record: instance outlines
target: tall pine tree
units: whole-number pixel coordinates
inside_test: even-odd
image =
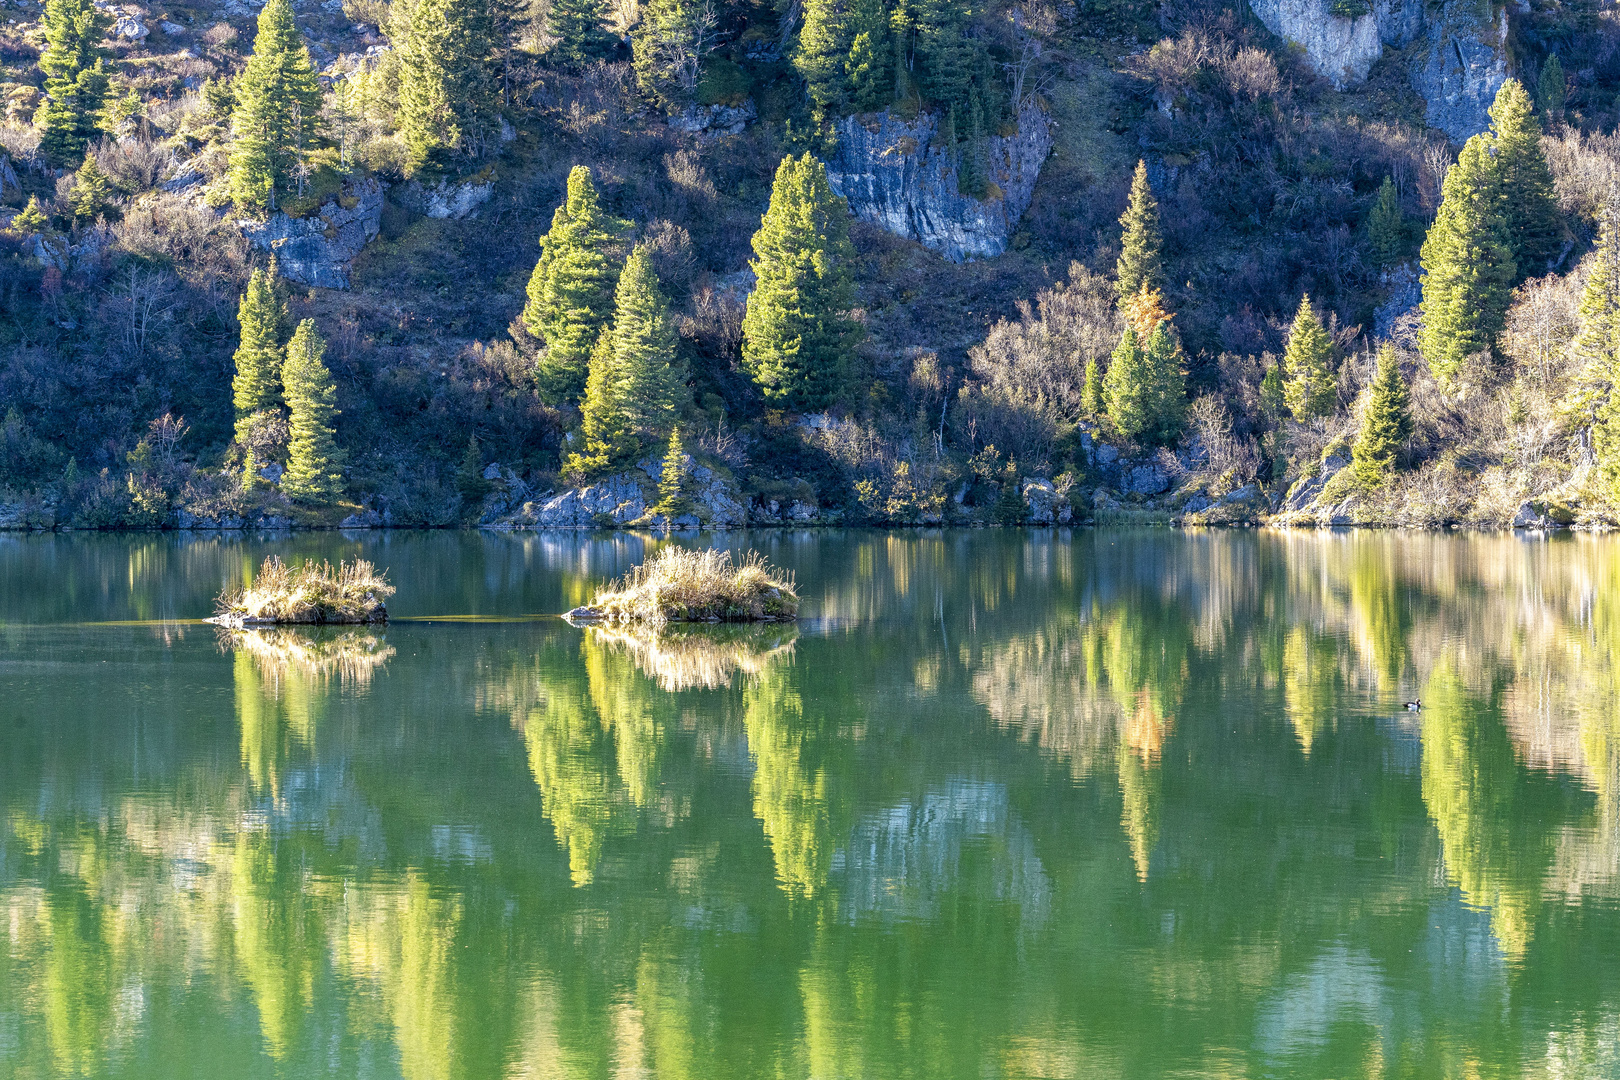
[[[890,70],[894,49],[889,40],[889,17],[881,0],[855,0],[850,17],[851,44],[845,66],[850,86],[850,104],[856,112],[872,112],[884,108],[894,96],[894,77]]]
[[[660,438],[675,425],[683,399],[688,397],[685,381],[685,366],[677,357],[678,338],[647,247],[639,246],[630,254],[616,290],[613,347],[617,376],[623,388],[626,419],[631,430],[644,439]]]
[[[844,0],[805,0],[803,19],[793,57],[793,65],[806,82],[806,88],[813,103],[821,110],[841,111],[848,98],[848,81],[846,66],[851,47],[850,19]]]
[[[848,235],[849,212],[843,200],[832,194],[823,164],[807,152],[802,158],[785,157],[777,170],[768,209],[753,240],[756,287],[749,297],[743,325],[743,360],[768,400],[797,409],[825,408],[837,395],[862,332],[850,313],[854,305],[854,284],[848,264],[854,254]]]
[[[1406,227],[1397,191],[1391,177],[1386,177],[1379,190],[1378,194],[1368,218],[1368,239],[1375,264],[1380,267],[1388,266],[1394,263],[1401,257],[1406,245]]]
[[[1139,160],[1133,179],[1126,210],[1119,220],[1122,227],[1122,249],[1116,265],[1116,287],[1121,303],[1128,300],[1144,290],[1162,290],[1164,283],[1161,262],[1162,236],[1157,205],[1148,183],[1145,161]]]
[[[611,316],[617,273],[613,257],[619,238],[627,224],[603,211],[588,166],[574,166],[568,178],[566,199],[554,214],[550,230],[541,239],[542,252],[527,287],[528,302],[521,317],[529,331],[548,346],[538,365],[542,390],[553,404],[577,401],[585,386],[591,352]]]
[[[1441,385],[1450,386],[1468,356],[1493,349],[1503,325],[1516,268],[1501,206],[1501,182],[1491,157],[1492,139],[1488,134],[1471,137],[1443,183],[1442,202],[1422,248],[1421,260],[1426,273],[1423,284],[1419,349]]]
[[[46,44],[38,63],[45,76],[46,99],[34,118],[41,130],[41,147],[50,160],[59,164],[78,165],[89,143],[100,135],[110,79],[104,65],[107,52],[102,43],[112,25],[112,19],[90,0],[48,0],[42,21]]]
[[[1302,421],[1315,417],[1331,415],[1337,403],[1336,387],[1331,365],[1332,343],[1310,304],[1309,295],[1303,295],[1293,322],[1283,360],[1286,377],[1285,394],[1288,406],[1295,419]]]
[[[578,68],[590,61],[607,55],[613,44],[613,39],[604,26],[606,14],[602,0],[552,0],[547,15],[547,28],[556,41],[551,54],[565,66]]]
[[[274,210],[278,196],[293,187],[297,169],[313,144],[320,118],[321,95],[307,48],[296,27],[290,0],[269,0],[259,14],[253,52],[242,73],[234,83],[235,106],[231,122],[233,138],[229,155],[229,182],[232,199],[243,209]]]
[[[302,320],[288,345],[282,369],[282,380],[289,413],[289,461],[281,482],[281,490],[294,500],[314,504],[330,504],[342,494],[342,466],[345,455],[336,446],[333,423],[337,415],[335,387],[323,360],[325,343],[316,330],[314,320]]]
[[[389,34],[400,60],[396,125],[407,147],[406,173],[411,176],[425,169],[446,169],[458,157],[481,157],[499,142],[499,83],[495,64],[494,15],[490,0],[397,0],[390,9]]]
[[[1394,348],[1386,343],[1378,352],[1377,371],[1363,415],[1359,432],[1352,449],[1352,466],[1356,479],[1366,487],[1375,488],[1382,485],[1394,471],[1396,455],[1413,431],[1408,390]]]
[[[1538,104],[1544,115],[1550,118],[1557,118],[1564,109],[1566,97],[1566,75],[1557,54],[1551,54],[1542,68],[1538,82],[1537,92]]]
[[[1494,143],[1494,163],[1500,177],[1504,223],[1519,275],[1543,274],[1548,261],[1558,252],[1561,229],[1551,171],[1540,146],[1541,126],[1533,114],[1531,98],[1518,79],[1508,79],[1501,87],[1489,112]]]
[[[254,269],[239,305],[240,342],[234,356],[233,400],[238,438],[243,439],[253,417],[279,407],[283,400],[281,374],[284,355],[282,341],[288,316],[285,303],[277,288],[277,265],[273,257],[267,269]]]

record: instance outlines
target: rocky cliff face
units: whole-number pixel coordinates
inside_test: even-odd
[[[1333,14],[1331,0],[1250,0],[1251,7],[1268,29],[1303,48],[1313,69],[1339,89],[1361,83],[1386,46],[1400,49],[1421,41],[1421,47],[1412,51],[1410,76],[1414,87],[1426,102],[1426,122],[1459,142],[1485,129],[1488,121],[1486,111],[1508,75],[1506,11],[1488,12],[1472,0],[1451,0],[1426,7],[1421,0],[1377,0],[1366,13],[1350,19]]]
[[[264,222],[246,221],[237,223],[244,236],[258,248],[275,253],[282,277],[307,286],[338,289],[348,289],[350,262],[379,231],[383,201],[383,185],[372,178],[357,184],[344,198],[323,204],[316,213],[304,218],[293,218],[280,211]]]
[[[909,122],[886,113],[844,119],[838,129],[838,146],[828,163],[828,179],[834,191],[848,200],[852,214],[895,234],[915,240],[955,262],[997,255],[1004,251],[1020,217],[1030,205],[1037,176],[1052,146],[1048,120],[1042,112],[1032,108],[1024,112],[1017,134],[988,138],[988,174],[993,186],[983,202],[958,193],[959,166],[953,154],[932,145],[938,118],[928,114]]]

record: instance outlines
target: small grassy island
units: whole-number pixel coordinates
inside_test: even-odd
[[[367,624],[387,621],[386,599],[395,592],[382,573],[366,560],[342,561],[336,569],[328,562],[308,561],[290,568],[274,555],[266,559],[252,584],[226,588],[216,600],[216,615],[208,621],[233,628],[298,624]]]
[[[668,622],[761,622],[790,621],[796,618],[799,601],[791,575],[769,565],[763,557],[751,551],[738,565],[733,563],[730,553],[714,549],[695,551],[672,546],[664,548],[620,580],[597,591],[591,603],[566,613],[570,621],[662,624]]]

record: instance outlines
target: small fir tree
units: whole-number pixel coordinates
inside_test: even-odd
[[[880,0],[855,0],[850,19],[851,44],[845,66],[849,85],[850,103],[856,112],[871,112],[883,109],[893,97],[894,79],[889,69],[894,50],[889,40],[889,16]]]
[[[1128,325],[1113,353],[1107,373],[1103,380],[1103,397],[1107,417],[1115,429],[1127,439],[1135,441],[1149,434],[1155,419],[1155,397],[1151,369],[1135,328]]]
[[[49,225],[49,219],[40,205],[37,196],[31,194],[25,208],[11,220],[8,230],[19,236],[26,236],[46,231]]]
[[[633,65],[640,89],[667,111],[675,112],[692,101],[701,76],[703,60],[718,46],[717,21],[713,6],[702,0],[651,0],[643,7],[641,21],[632,39]]]
[[[1182,367],[1183,356],[1179,338],[1170,321],[1166,319],[1158,323],[1148,338],[1145,350],[1151,381],[1152,437],[1161,444],[1168,445],[1174,442],[1182,427],[1185,411],[1185,377]]]
[[[1027,519],[1028,508],[1022,493],[1021,479],[1015,465],[1010,465],[1002,477],[998,497],[992,509],[992,516],[997,523],[1008,526],[1020,525]]]
[[[1377,361],[1377,371],[1362,418],[1360,429],[1352,450],[1352,465],[1356,479],[1365,487],[1376,488],[1385,483],[1394,470],[1397,453],[1413,432],[1408,391],[1395,350],[1387,343],[1380,348]]]
[[[769,402],[797,409],[823,409],[835,399],[862,331],[851,315],[855,288],[848,265],[854,253],[848,235],[849,212],[843,200],[833,195],[822,163],[807,153],[800,158],[785,157],[777,171],[767,212],[752,242],[756,257],[752,265],[758,283],[748,299],[743,324],[743,360]]]
[[[345,455],[336,446],[333,423],[337,415],[335,386],[323,360],[325,345],[311,318],[301,321],[288,345],[282,368],[282,381],[289,414],[289,460],[280,484],[284,493],[298,501],[320,505],[333,503],[342,493],[342,465]]]
[[[1282,365],[1274,362],[1267,369],[1260,383],[1259,396],[1260,407],[1263,415],[1270,424],[1277,425],[1288,413]]]
[[[1398,261],[1405,248],[1406,238],[1406,226],[1397,191],[1391,178],[1385,177],[1368,218],[1368,236],[1371,253],[1376,264],[1381,267],[1388,266]]]
[[[1490,111],[1495,168],[1500,178],[1500,204],[1507,235],[1519,274],[1542,274],[1548,261],[1559,249],[1561,227],[1551,171],[1540,145],[1542,128],[1531,111],[1531,98],[1517,79],[1508,79],[1499,90]]]
[[[1516,266],[1500,207],[1501,185],[1491,157],[1491,136],[1481,134],[1470,139],[1444,180],[1441,205],[1422,248],[1421,261],[1426,274],[1423,283],[1419,348],[1438,382],[1449,388],[1468,356],[1493,349],[1503,326]]]
[[[584,388],[591,352],[612,315],[616,274],[612,255],[626,224],[602,211],[589,167],[575,166],[568,177],[566,201],[555,211],[549,232],[541,238],[542,252],[527,286],[528,302],[522,315],[526,328],[548,346],[538,365],[542,391],[553,404],[577,401]]]
[[[40,146],[48,158],[58,164],[77,165],[91,142],[101,134],[110,80],[104,63],[107,55],[103,42],[112,26],[112,19],[90,0],[47,0],[42,23],[46,44],[38,63],[45,76],[46,99],[35,114],[35,122],[41,129]]]
[[[547,15],[547,28],[556,41],[551,55],[564,66],[578,68],[593,60],[606,56],[613,45],[613,39],[604,26],[606,14],[602,0],[552,0]]]
[[[1139,160],[1133,179],[1126,210],[1119,220],[1123,228],[1121,253],[1116,264],[1116,286],[1120,300],[1124,302],[1144,291],[1162,290],[1164,282],[1161,261],[1162,236],[1157,205],[1148,184],[1145,162]]]
[[[98,166],[93,156],[87,155],[75,175],[75,182],[68,194],[68,203],[73,215],[75,224],[82,221],[91,221],[105,213],[111,205],[113,190],[111,181]]]
[[[282,369],[284,352],[281,342],[288,319],[285,303],[276,286],[277,265],[273,257],[268,269],[254,269],[239,305],[240,342],[233,358],[235,371],[232,387],[238,440],[244,439],[253,416],[279,407],[282,402]]]
[[[674,426],[682,400],[688,397],[685,382],[685,366],[677,357],[678,338],[647,247],[638,245],[629,258],[616,289],[613,337],[614,360],[628,428],[638,436],[657,439]]]
[[[1092,418],[1100,417],[1103,413],[1103,382],[1098,360],[1094,357],[1087,360],[1081,398],[1081,409],[1084,416]]]
[[[476,434],[471,434],[456,475],[456,485],[466,503],[477,505],[488,494],[492,487],[492,483],[484,478],[483,450]]]
[[[641,446],[630,426],[624,383],[619,371],[614,346],[612,328],[603,331],[592,353],[584,396],[581,403],[583,449],[569,456],[564,472],[573,478],[587,479],[633,460]]]
[[[1332,343],[1310,304],[1308,295],[1303,295],[1292,325],[1282,364],[1287,373],[1285,392],[1288,408],[1296,420],[1304,421],[1314,417],[1331,415],[1336,405],[1336,385],[1331,366]]]
[[[672,428],[665,457],[662,464],[658,487],[659,498],[653,509],[654,513],[672,520],[690,509],[690,500],[686,495],[687,460],[678,427]]]
[[[1563,112],[1566,98],[1566,77],[1560,61],[1556,54],[1551,54],[1542,68],[1537,87],[1537,100],[1542,113],[1550,118],[1556,118]]]
[[[480,157],[499,141],[499,83],[495,64],[494,17],[489,0],[396,0],[390,10],[388,34],[399,56],[398,106],[394,122],[406,146],[405,172],[409,177],[429,168],[444,169],[457,157]]]
[[[1607,399],[1620,373],[1620,358],[1615,350],[1620,343],[1620,188],[1611,188],[1601,219],[1597,245],[1589,260],[1590,269],[1580,305],[1578,329],[1569,347],[1569,355],[1577,366],[1575,385],[1565,408],[1583,423],[1593,423],[1600,404]]]
[[[229,154],[229,182],[231,197],[239,207],[256,211],[275,210],[279,195],[290,191],[312,145],[320,117],[321,93],[307,49],[297,29],[290,0],[268,0],[259,15],[253,50],[241,75],[233,83],[235,105],[231,121],[233,138]]]

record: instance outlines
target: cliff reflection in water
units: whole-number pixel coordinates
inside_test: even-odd
[[[802,627],[688,628],[657,634],[529,622],[231,634],[219,643],[143,629],[5,627],[7,751],[0,771],[0,1074],[481,1077],[1297,1075],[1604,1076],[1620,1063],[1620,542],[1586,537],[1550,544],[1481,535],[1003,532],[735,537],[797,571],[811,617]],[[623,552],[588,538],[542,540],[548,595],[567,596]],[[455,563],[454,596],[507,588],[508,573]],[[503,568],[542,539],[478,540]],[[145,573],[192,565],[139,540]]]

